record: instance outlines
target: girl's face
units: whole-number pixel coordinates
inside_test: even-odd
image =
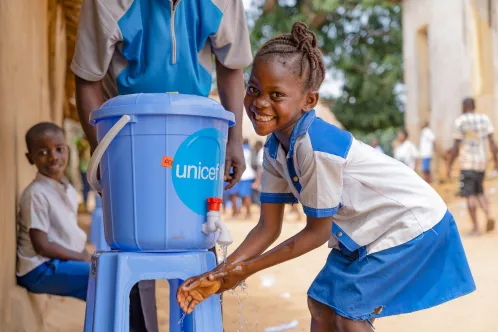
[[[251,75],[246,92],[244,103],[247,114],[252,123],[255,130],[258,135],[265,136],[274,132],[278,135],[282,134],[289,139],[294,126],[304,112],[310,111],[316,104],[318,100],[318,92],[303,91],[301,80],[298,76],[294,74],[275,59],[258,59],[254,62]]]

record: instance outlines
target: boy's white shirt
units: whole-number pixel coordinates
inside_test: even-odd
[[[50,259],[37,254],[32,244],[29,234],[29,229],[37,229],[47,233],[49,241],[76,252],[82,252],[85,247],[87,237],[85,232],[77,225],[77,212],[78,206],[77,193],[73,186],[69,184],[65,186],[58,182],[39,173],[38,173],[35,179],[24,191],[20,199],[17,220],[18,226],[17,253],[17,268],[16,275],[23,276]]]
[[[418,152],[416,147],[411,141],[407,140],[406,141],[399,145],[394,151],[394,158],[400,161],[412,169],[415,169],[415,166],[416,160],[419,156],[419,152]]]
[[[244,157],[246,166],[246,168],[241,177],[241,181],[250,180],[254,180],[256,176],[256,172],[255,171],[251,166],[252,153],[250,148],[244,147],[243,150]]]
[[[363,246],[368,254],[397,246],[409,241],[435,226],[443,217],[447,210],[446,204],[436,192],[412,170],[400,162],[386,155],[378,153],[375,149],[355,139],[349,134],[316,117],[319,122],[316,126],[324,129],[313,129],[313,136],[307,131],[295,140],[292,156],[296,175],[290,176],[286,162],[288,158],[280,145],[271,152],[271,137],[265,147],[263,183],[261,203],[290,203],[300,201],[306,214],[315,217],[324,217],[333,216],[334,222],[330,245],[337,248],[339,240],[349,249],[355,250]],[[331,150],[342,151],[342,155],[326,151],[328,144]],[[323,141],[318,149],[317,139],[310,136],[321,137]],[[341,135],[343,142],[336,143],[333,139]]]
[[[420,134],[420,158],[431,158],[433,154],[434,147],[435,135],[432,130],[428,127],[424,127],[426,128],[423,128]]]

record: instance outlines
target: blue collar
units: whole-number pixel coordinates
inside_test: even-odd
[[[294,146],[297,139],[299,137],[306,134],[311,124],[316,118],[315,109],[303,114],[294,127],[290,139],[289,150],[287,156],[288,158],[293,155]],[[265,144],[265,147],[268,147],[269,151],[269,155],[274,159],[277,159],[278,150],[280,143],[275,134],[273,133]]]

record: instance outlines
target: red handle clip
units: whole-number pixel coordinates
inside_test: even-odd
[[[220,206],[222,202],[222,199],[217,197],[212,197],[207,199],[208,207],[208,211],[220,211]]]

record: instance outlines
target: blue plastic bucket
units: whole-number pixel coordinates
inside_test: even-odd
[[[224,165],[228,128],[234,124],[234,115],[212,99],[192,95],[170,94],[135,94],[115,97],[90,114],[90,123],[96,126],[99,145],[92,157],[88,172],[89,181],[94,189],[101,192],[104,217],[105,239],[111,248],[123,250],[155,250],[168,251],[209,249],[215,245],[215,234],[206,235],[202,231],[202,224],[206,221],[207,205],[206,200],[210,197],[222,197]],[[96,172],[98,164],[100,168],[101,180],[97,181]]]

